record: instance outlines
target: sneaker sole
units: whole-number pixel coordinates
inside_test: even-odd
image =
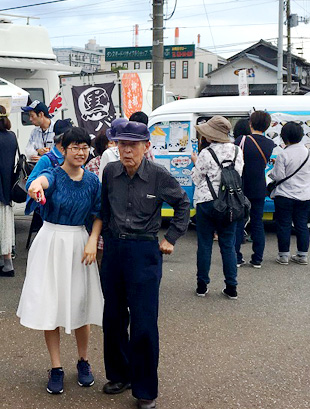
[[[283,262],[277,259],[276,258],[276,262],[279,264],[283,265],[287,265],[290,263],[288,262]]]
[[[201,294],[196,292],[196,295],[199,297],[204,297],[209,293],[209,289],[207,289],[205,293]]]
[[[245,261],[244,263],[238,264],[237,263],[237,268],[239,268],[246,265],[247,264]]]
[[[95,381],[90,382],[92,383],[87,384],[83,384],[78,381],[79,382],[77,382],[80,387],[90,387],[94,385]]]
[[[261,269],[261,265],[257,265],[255,264],[249,263],[252,267],[257,269]]]
[[[122,388],[116,391],[106,391],[103,386],[103,393],[107,394],[108,395],[115,395],[125,392],[127,390],[132,389],[131,383],[127,384]]]
[[[224,292],[224,288],[222,291],[222,294],[229,299],[233,300],[237,300],[238,298],[238,296],[233,297],[231,296],[230,296]]]
[[[62,394],[63,392],[63,388],[62,390],[58,392],[52,391],[47,388],[46,389],[49,394]]]
[[[291,261],[297,264],[302,265],[308,265],[308,262],[302,262],[292,259],[290,259]]]

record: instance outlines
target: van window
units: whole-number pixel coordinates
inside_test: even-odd
[[[150,129],[151,140],[155,156],[156,155],[165,155],[174,152],[191,154],[192,150],[196,148],[192,145],[197,145],[197,138],[191,139],[190,136],[190,121],[168,121],[166,122],[159,122],[151,126]]]
[[[42,88],[25,88],[23,89],[29,93],[29,98],[33,101],[37,100],[41,102],[45,103],[44,89]],[[21,117],[21,121],[24,126],[32,125],[29,119],[29,117],[28,113],[26,113],[22,112]]]
[[[182,187],[186,187],[192,189],[191,170],[193,165],[191,159],[191,155],[192,151],[197,152],[197,137],[191,138],[190,129],[190,121],[163,121],[156,123],[150,127],[151,142],[155,156],[155,161],[165,167],[179,182]],[[193,193],[188,192],[191,197]]]
[[[232,116],[222,115],[224,116],[229,120],[232,126],[230,133],[230,136],[233,137],[233,131],[234,127],[238,120],[246,118],[243,116]],[[207,121],[210,119],[211,119],[212,116],[207,116],[209,117],[202,116],[197,119],[197,125],[198,125]],[[199,136],[197,131],[197,137],[199,140]]]

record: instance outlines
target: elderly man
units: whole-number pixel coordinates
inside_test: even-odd
[[[104,340],[104,355],[106,375],[109,382],[104,385],[103,391],[108,394],[117,394],[131,388],[133,396],[138,399],[138,408],[143,409],[155,408],[158,389],[157,369],[158,365],[159,345],[157,321],[158,315],[159,288],[162,272],[162,254],[171,254],[177,239],[186,232],[189,220],[189,199],[178,183],[164,167],[147,160],[144,156],[150,145],[149,139],[150,135],[147,126],[140,122],[117,121],[109,132],[110,140],[117,140],[120,154],[120,161],[109,163],[104,170],[102,185],[102,209],[104,250],[101,268],[101,280],[105,301],[103,324]],[[161,223],[161,208],[163,201],[174,207],[174,215],[164,239],[159,244],[157,236]],[[127,335],[130,321],[130,337]]]
[[[23,111],[29,113],[29,117],[30,121],[35,127],[31,133],[30,137],[25,150],[26,151],[27,159],[32,162],[36,163],[45,153],[49,152],[54,145],[54,122],[50,118],[47,106],[43,103],[37,100],[35,100],[28,106],[22,108]]]

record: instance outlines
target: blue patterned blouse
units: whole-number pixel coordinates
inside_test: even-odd
[[[101,185],[97,176],[89,171],[85,170],[81,181],[73,181],[61,167],[51,169],[45,170],[40,173],[40,176],[44,176],[48,179],[49,187],[45,192],[46,200],[46,204],[41,206],[40,213],[43,219],[48,222],[56,224],[76,226],[79,225],[86,225],[92,215],[100,218],[101,196]]]

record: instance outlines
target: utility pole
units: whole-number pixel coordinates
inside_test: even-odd
[[[284,0],[279,0],[279,15],[278,26],[279,24],[278,31],[278,61],[277,80],[277,95],[283,95],[283,18],[284,4]]]
[[[289,96],[292,92],[291,82],[292,80],[292,74],[291,53],[291,25],[290,4],[290,0],[286,0],[286,12],[287,32],[287,93]]]
[[[163,8],[164,0],[153,0],[153,37],[152,54],[153,82],[153,91],[152,106],[153,110],[162,105],[163,101],[163,62],[164,64],[163,53],[164,49],[163,42]]]

